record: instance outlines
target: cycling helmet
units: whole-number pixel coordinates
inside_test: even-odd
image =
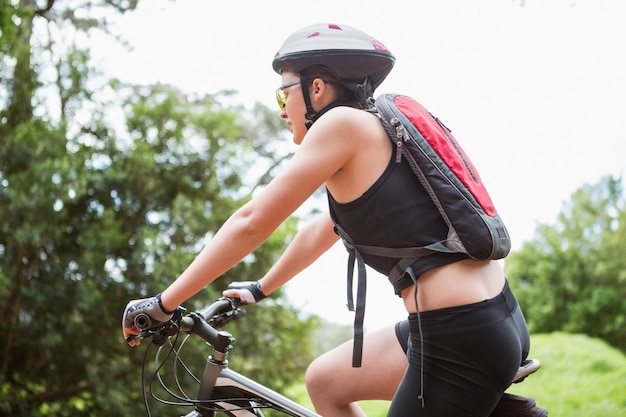
[[[308,92],[306,88],[308,81],[304,73],[305,69],[314,65],[320,65],[324,66],[334,73],[342,84],[354,93],[359,102],[371,101],[374,91],[383,81],[392,69],[395,62],[395,57],[382,43],[371,36],[355,28],[345,25],[322,23],[306,27],[295,32],[287,38],[274,57],[272,64],[274,70],[280,75],[284,69],[299,72],[301,81],[306,108],[307,128],[330,108],[344,104],[338,101],[317,112],[313,110]]]
[[[323,65],[327,67],[341,80],[362,82],[368,76],[372,85],[372,90],[379,86],[392,69],[395,62],[395,57],[383,44],[368,34],[347,25],[329,24],[322,23],[306,27],[297,31],[290,35],[275,55],[272,65],[274,70],[280,74],[284,68],[299,72],[313,65]]]

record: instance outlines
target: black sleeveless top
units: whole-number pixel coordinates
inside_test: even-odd
[[[362,245],[379,246],[395,248],[422,246],[447,239],[448,228],[433,202],[404,158],[398,164],[393,152],[388,166],[375,183],[361,196],[355,200],[345,204],[339,203],[327,192],[330,209],[338,225],[348,233],[355,243]],[[418,260],[411,265],[416,277],[431,269],[468,258],[467,254],[457,253],[433,253]],[[364,262],[378,272],[388,276],[399,259],[368,255],[363,255]],[[409,287],[413,282],[407,274],[393,286],[397,296],[405,288]]]

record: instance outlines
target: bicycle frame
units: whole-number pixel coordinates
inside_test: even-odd
[[[198,403],[195,410],[189,413],[184,417],[199,417],[212,416],[219,408],[221,413],[231,416],[244,417],[258,417],[263,416],[262,408],[268,408],[273,409],[294,417],[320,417],[319,415],[298,404],[284,396],[232,370],[225,365],[212,362],[210,358],[205,369],[198,395]],[[210,400],[210,406],[202,405],[205,400]],[[210,388],[210,383],[213,379],[216,383]],[[216,379],[214,375],[217,370],[218,374]]]

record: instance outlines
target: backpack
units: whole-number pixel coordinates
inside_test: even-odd
[[[365,293],[365,268],[361,254],[366,254],[400,259],[389,275],[389,280],[393,284],[407,273],[416,281],[411,265],[420,258],[437,252],[454,253],[464,253],[474,260],[502,259],[507,255],[511,248],[510,236],[474,166],[446,126],[412,98],[396,94],[383,94],[375,100],[376,110],[387,133],[395,148],[397,164],[405,158],[434,203],[449,229],[446,239],[422,247],[394,248],[359,245],[338,225],[331,209],[336,232],[341,236],[349,253],[348,274],[348,308],[353,312],[352,281],[355,260],[358,266],[357,309],[355,315],[355,348],[352,366],[359,367],[362,346]]]

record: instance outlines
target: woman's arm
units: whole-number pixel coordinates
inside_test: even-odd
[[[322,185],[345,166],[352,157],[356,148],[349,129],[337,129],[337,124],[326,124],[320,119],[309,131],[306,138],[282,172],[251,200],[232,215],[188,267],[161,295],[162,304],[165,309],[171,311],[228,270],[263,243],[279,225]],[[268,290],[275,290],[269,287],[289,279],[288,275],[300,270],[310,263],[334,243],[331,236],[330,218],[326,215],[325,225],[321,228],[323,235],[313,240],[298,239],[297,247],[307,247],[314,252],[309,255],[306,250],[291,254],[280,268],[283,278],[269,277]]]
[[[285,284],[300,272],[309,266],[333,245],[338,240],[338,236],[334,231],[333,224],[328,213],[324,213],[319,215],[304,225],[298,232],[285,251],[278,260],[259,282],[264,295],[268,295]],[[226,290],[223,295],[227,297],[237,297],[236,290]]]

